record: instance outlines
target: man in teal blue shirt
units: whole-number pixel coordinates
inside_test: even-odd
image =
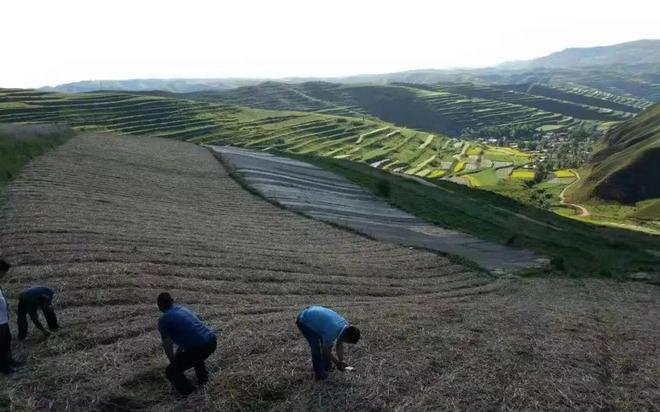
[[[347,367],[344,358],[343,343],[356,344],[360,338],[360,332],[358,328],[350,325],[342,316],[328,308],[320,306],[311,306],[304,309],[297,317],[296,324],[310,346],[313,367],[317,380],[323,380],[327,378],[334,362],[337,368],[342,371]],[[335,348],[336,356],[332,353],[333,345]]]
[[[170,293],[164,292],[158,295],[157,304],[162,314],[158,323],[158,328],[162,338],[164,351],[170,362],[166,369],[166,376],[173,386],[182,396],[186,396],[193,392],[194,388],[185,375],[186,370],[194,368],[198,382],[201,386],[208,381],[208,373],[205,366],[205,360],[215,351],[217,343],[216,336],[193,312],[186,308],[178,305],[174,305]],[[173,349],[173,344],[177,345],[176,354]]]

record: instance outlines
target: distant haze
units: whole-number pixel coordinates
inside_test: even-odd
[[[633,0],[619,1],[601,0],[537,2],[529,1],[487,1],[465,0],[454,2],[410,0],[396,2],[363,0],[307,1],[284,0],[272,1],[226,1],[74,0],[52,1],[21,0],[0,2],[2,57],[0,65],[0,87],[35,87],[91,79],[163,78],[227,78],[333,77],[365,73],[384,73],[411,69],[490,66],[506,61],[535,58],[570,47],[586,47],[619,43],[644,38],[660,38],[660,2]]]

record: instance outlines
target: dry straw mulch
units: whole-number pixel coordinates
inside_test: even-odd
[[[10,379],[0,378],[0,405],[9,398],[15,410],[147,410],[160,411],[205,410],[456,410],[512,409],[652,410],[660,404],[660,289],[639,284],[593,280],[541,279],[493,279],[434,254],[375,241],[282,210],[241,189],[207,150],[190,144],[159,139],[90,135],[77,138],[31,163],[11,186],[0,227],[0,253],[15,265],[2,286],[14,307],[19,289],[34,284],[46,284],[57,290],[56,305],[63,328],[45,342],[33,330],[26,341],[15,345],[16,356],[27,359],[27,367]],[[209,360],[212,376],[207,388],[179,402],[162,375],[166,361],[158,342],[155,296],[168,289],[178,301],[197,311],[219,334],[218,350]],[[298,310],[312,303],[334,307],[363,330],[363,342],[348,349],[348,359],[357,369],[350,373],[335,372],[327,382],[313,383],[306,344],[293,324]]]

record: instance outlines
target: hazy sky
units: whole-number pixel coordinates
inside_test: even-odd
[[[187,1],[149,0],[0,0],[0,87],[33,87],[80,80],[141,78],[335,76],[366,73],[381,73],[411,69],[486,66],[509,60],[533,58],[566,48],[613,44],[643,38],[660,38],[660,2],[635,0],[555,0],[551,1],[477,0],[440,1],[436,0],[369,1],[363,0],[303,1],[289,0]]]

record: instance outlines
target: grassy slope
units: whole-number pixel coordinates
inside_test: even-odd
[[[445,181],[436,182],[438,187],[430,187],[404,177],[383,172],[363,164],[313,156],[293,156],[344,176],[375,194],[381,194],[383,181],[389,182],[389,201],[396,206],[441,226],[455,229],[503,244],[532,249],[553,258],[555,266],[563,267],[570,274],[618,275],[639,270],[660,270],[660,260],[643,251],[647,249],[660,250],[660,239],[650,236],[628,233],[621,230],[604,229],[562,217],[550,212],[530,207],[511,199],[487,191],[475,190]]]
[[[633,216],[637,218],[642,219],[658,220],[660,216],[660,199],[654,199],[641,202],[638,205],[639,208]]]
[[[607,200],[617,200],[630,203],[660,196],[657,182],[660,181],[659,169],[654,161],[660,153],[660,104],[656,104],[635,118],[618,126],[610,131],[600,143],[600,149],[594,153],[592,161],[586,166],[585,178],[570,194],[571,198],[581,202],[593,197],[597,197]]]
[[[33,158],[42,154],[48,150],[64,142],[74,135],[74,131],[65,126],[53,125],[40,125],[36,126],[9,124],[0,124],[0,190],[10,180],[14,177],[21,168]]]

